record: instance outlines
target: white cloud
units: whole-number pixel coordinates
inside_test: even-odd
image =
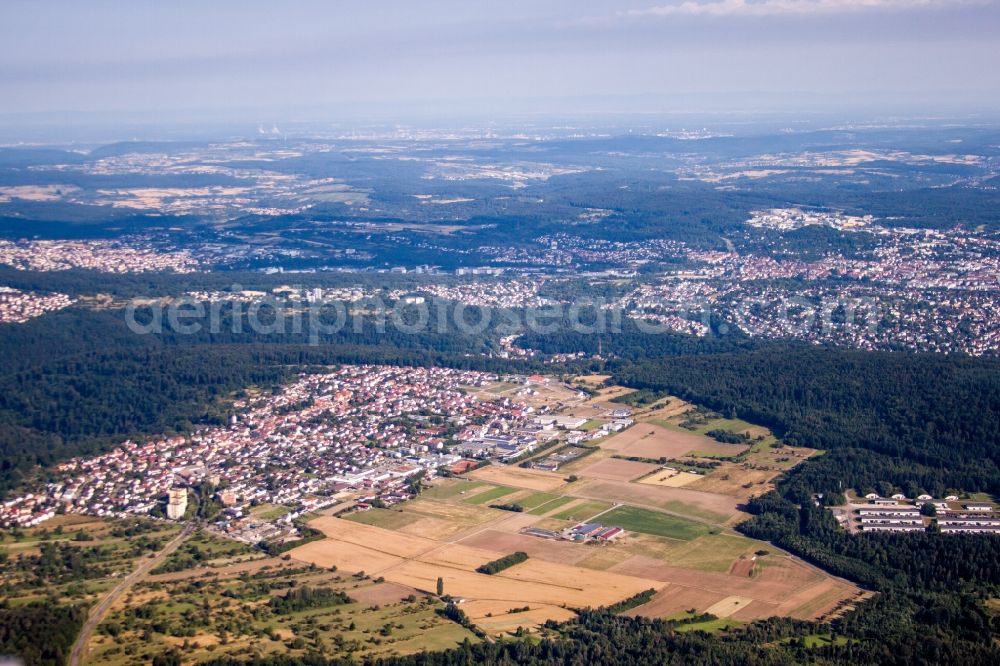
[[[702,2],[695,0],[685,0],[682,2],[620,12],[625,16],[711,16],[715,17],[734,16],[814,15],[856,12],[868,10],[908,10],[926,8],[942,8],[989,4],[994,0],[710,0]]]

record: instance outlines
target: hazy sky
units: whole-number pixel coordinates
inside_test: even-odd
[[[1000,108],[1000,0],[526,0],[460,0],[191,1],[3,0],[0,10],[0,113],[55,111],[168,112],[190,110],[238,113],[256,109],[301,110],[338,117],[373,108],[405,116],[407,111],[432,106],[502,111],[577,110],[605,97],[644,112],[678,104],[804,100],[845,105],[891,102],[914,105],[955,103]]]

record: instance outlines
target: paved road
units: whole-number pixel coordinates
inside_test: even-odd
[[[158,553],[153,557],[142,558],[138,566],[115,586],[100,602],[93,607],[74,644],[69,659],[69,666],[80,666],[85,655],[88,642],[96,629],[112,606],[129,588],[179,547],[191,534],[195,528],[195,524],[188,524],[183,530]]]

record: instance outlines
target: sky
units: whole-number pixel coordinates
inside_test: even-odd
[[[249,116],[256,114],[308,118],[390,117],[453,112],[485,113],[654,112],[718,110],[878,107],[916,113],[942,109],[1000,109],[1000,0],[493,0],[157,1],[4,0],[0,8],[0,114],[31,117],[51,113]]]

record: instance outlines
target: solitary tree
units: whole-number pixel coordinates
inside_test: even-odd
[[[437,594],[438,596],[442,596],[444,591],[444,582],[442,577],[438,577],[436,586]]]

